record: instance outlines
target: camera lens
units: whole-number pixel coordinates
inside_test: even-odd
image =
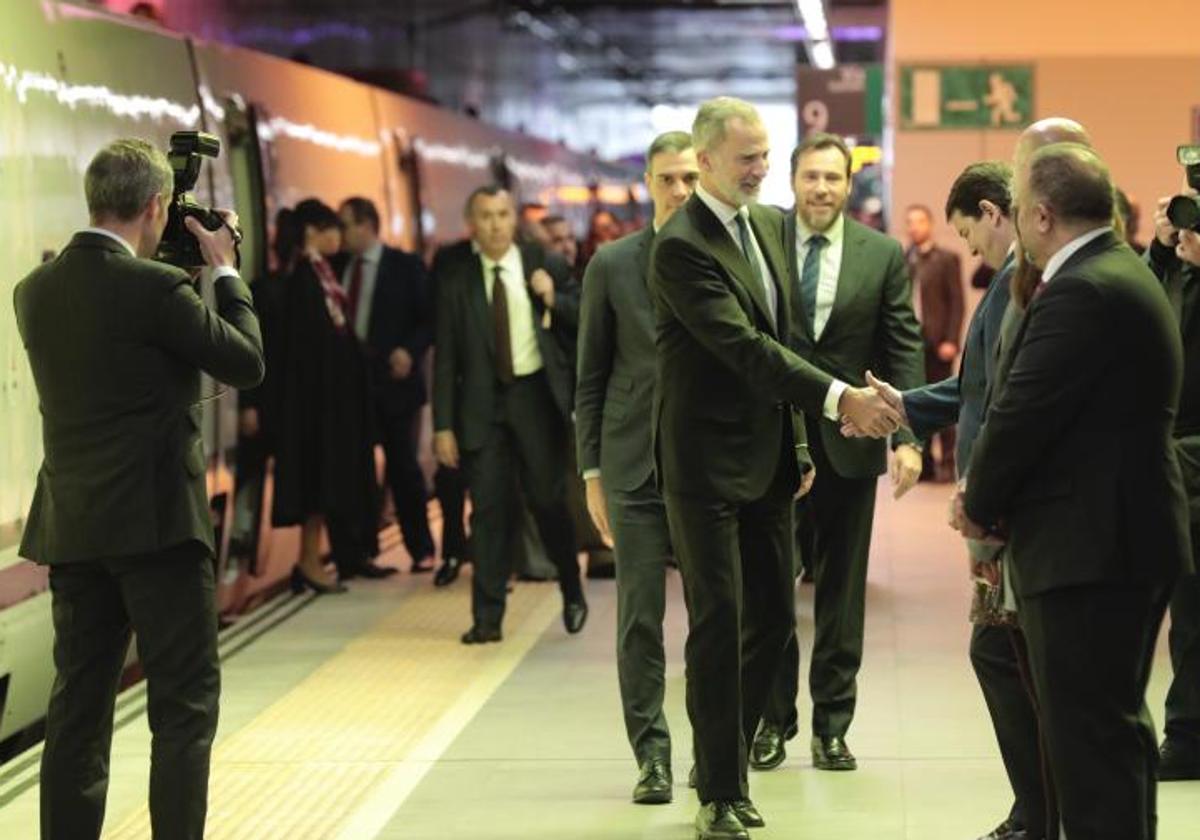
[[[1172,226],[1179,230],[1191,230],[1200,232],[1200,200],[1190,196],[1180,195],[1172,198],[1167,207],[1166,214]]]

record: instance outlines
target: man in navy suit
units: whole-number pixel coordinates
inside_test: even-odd
[[[432,341],[427,275],[420,257],[385,245],[379,238],[380,218],[375,205],[367,198],[353,197],[344,201],[339,210],[349,259],[341,269],[341,278],[349,299],[348,317],[368,356],[379,436],[385,450],[388,482],[392,493],[396,516],[415,572],[431,570],[434,545],[428,524],[425,480],[416,458],[416,420],[427,399],[422,360]],[[364,568],[386,574],[384,569],[369,564]]]

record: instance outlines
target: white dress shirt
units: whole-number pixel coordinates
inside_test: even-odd
[[[844,214],[840,214],[829,229],[820,233],[828,240],[821,250],[813,328],[814,340],[819,340],[830,317],[836,296],[843,252],[845,223]],[[810,229],[797,214],[796,225],[797,277],[802,276],[804,264],[811,246],[811,238],[819,232]]]
[[[378,240],[361,255],[352,258],[344,270],[342,278],[343,287],[349,295],[356,262],[362,260],[362,277],[360,290],[355,312],[354,332],[361,341],[367,340],[373,301],[373,297],[383,250],[383,243]]]
[[[136,250],[130,243],[118,234],[110,230],[99,227],[88,227],[79,232],[104,236],[122,245],[131,257],[137,258]],[[230,266],[222,266],[215,269],[206,266],[203,270],[209,274],[210,280],[214,281],[218,278],[223,276],[240,277],[238,271]]]
[[[493,261],[481,250],[477,252],[482,265],[484,286],[489,305],[491,304],[494,268],[499,264],[506,294],[514,376],[520,377],[535,373],[543,368],[543,360],[538,346],[533,317],[533,307],[527,289],[524,269],[520,251],[514,243],[499,261]]]
[[[1069,242],[1052,255],[1047,262],[1042,274],[1042,282],[1047,283],[1054,277],[1070,257],[1092,241],[1113,230],[1112,225],[1103,225],[1079,236]]]

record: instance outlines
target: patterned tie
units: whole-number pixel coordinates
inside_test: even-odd
[[[801,303],[815,338],[816,327],[815,322],[817,296],[820,274],[821,253],[828,240],[824,235],[814,234],[808,241],[809,247],[802,268],[800,284]]]
[[[511,384],[514,380],[513,363],[507,298],[500,265],[495,265],[493,269],[492,294],[491,306],[495,345],[495,367],[498,380],[503,384]]]
[[[775,301],[769,278],[764,278],[754,247],[752,237],[747,220],[748,211],[744,207],[739,209],[734,218],[738,228],[741,248],[746,259],[750,265],[754,276],[763,288],[769,314],[772,324],[776,324]]]

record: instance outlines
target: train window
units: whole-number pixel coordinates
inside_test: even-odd
[[[258,128],[259,115],[256,106],[246,103],[239,97],[230,97],[225,104],[225,128],[229,143],[229,168],[233,185],[235,207],[244,237],[241,244],[242,276],[251,283],[264,276],[267,270],[267,230],[265,200],[265,188]]]

